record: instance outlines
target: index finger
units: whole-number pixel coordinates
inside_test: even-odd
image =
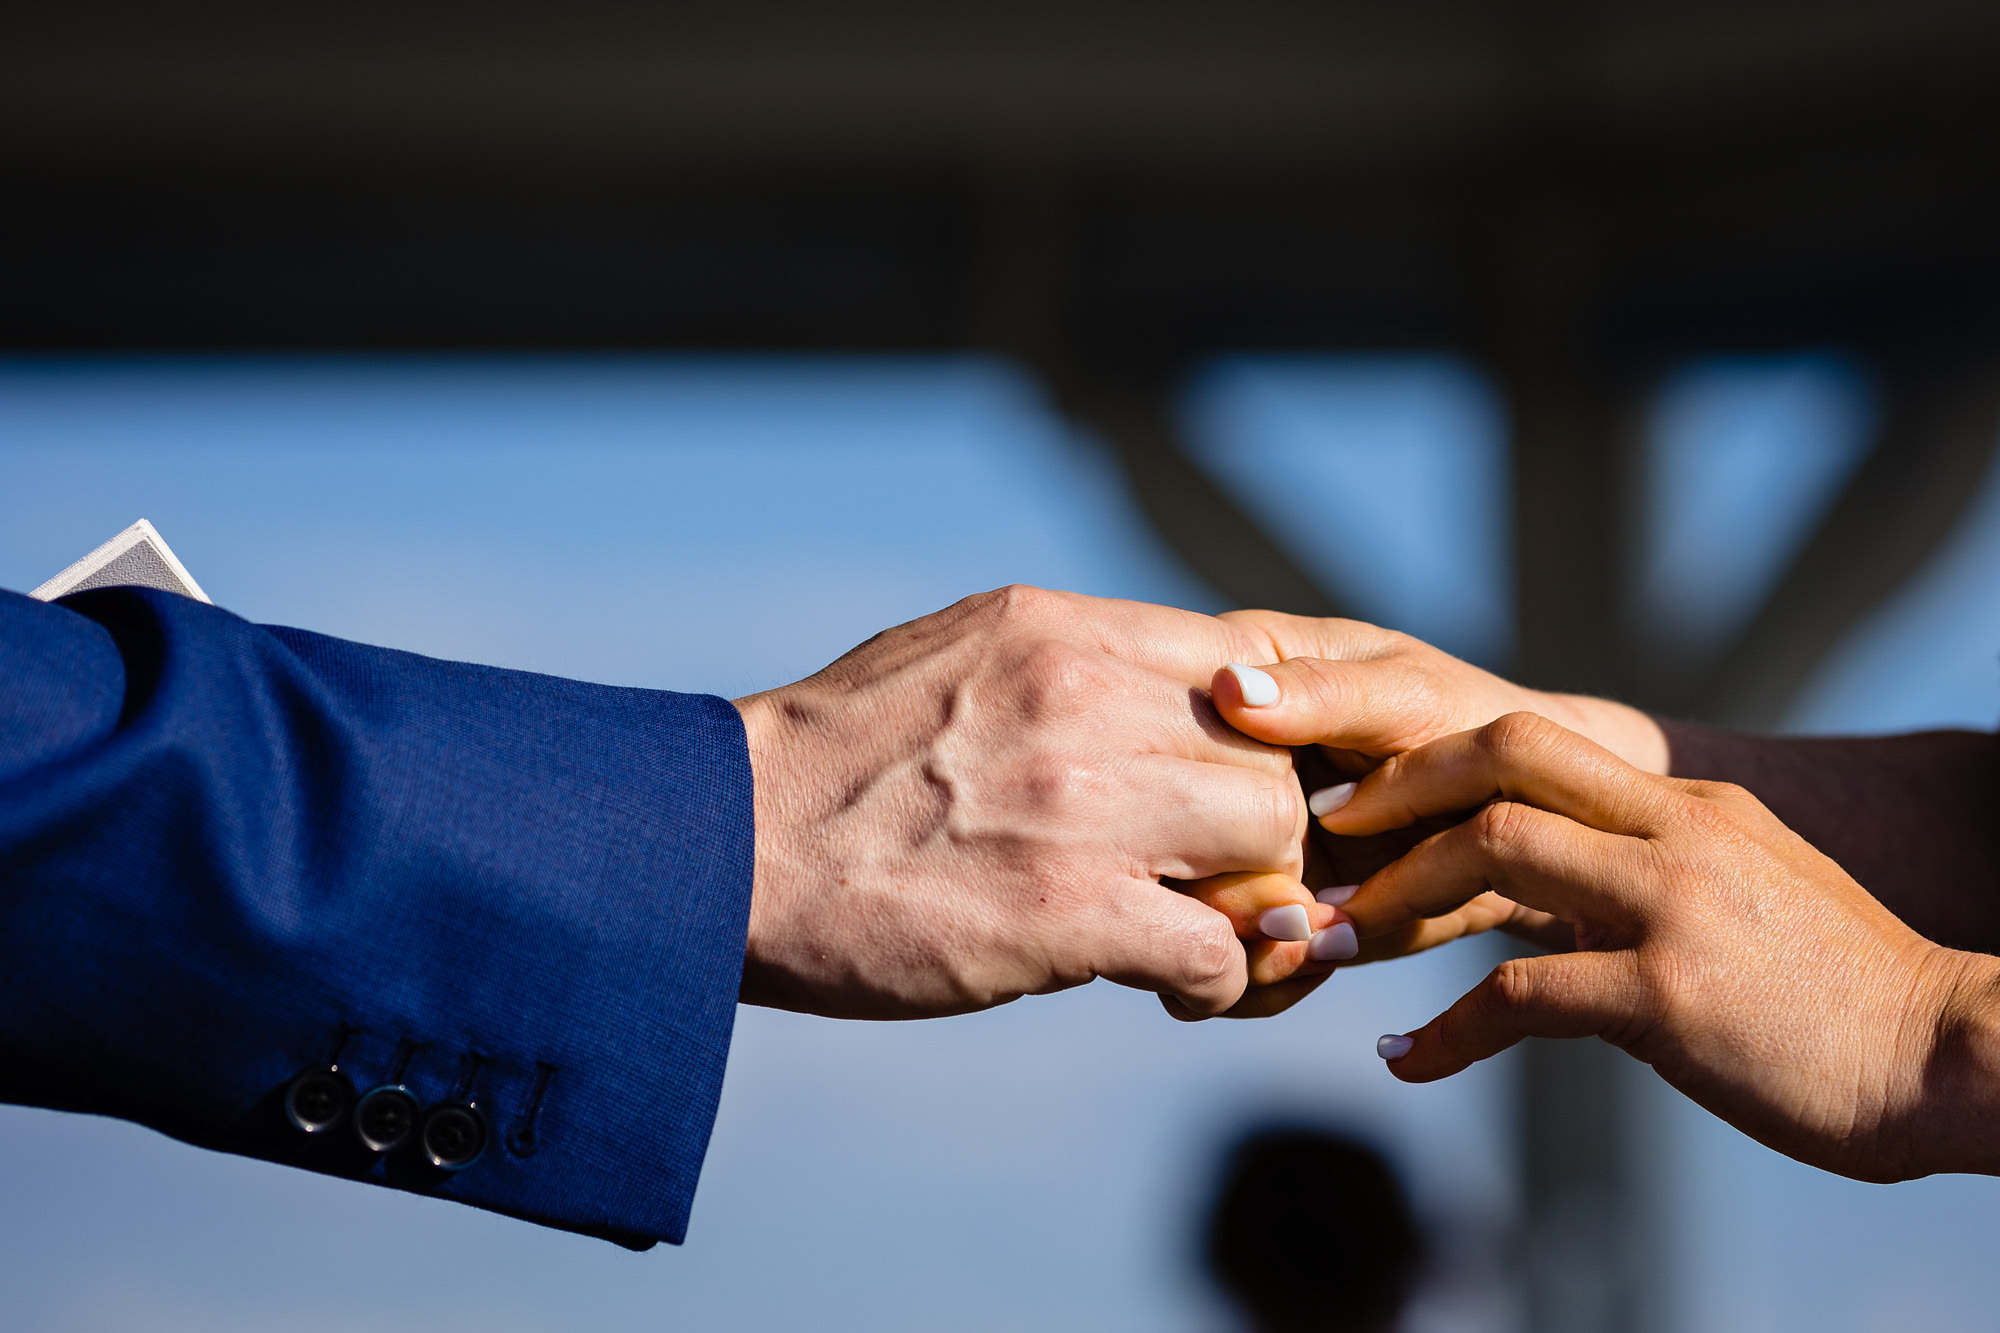
[[[1268,638],[1246,627],[1213,616],[1163,605],[1060,592],[1045,594],[1056,599],[1074,616],[1083,637],[1109,654],[1188,685],[1207,688],[1216,670],[1230,661],[1269,663],[1279,660]]]
[[[1422,818],[1469,810],[1498,799],[1531,805],[1607,833],[1647,838],[1660,832],[1668,819],[1669,793],[1660,780],[1637,769],[1591,741],[1537,714],[1517,713],[1394,756],[1358,782],[1314,794],[1314,807],[1322,827],[1335,835],[1367,835],[1404,827]]]
[[[1337,617],[1312,617],[1261,609],[1246,609],[1222,612],[1217,619],[1251,634],[1270,647],[1271,660],[1281,661],[1301,657],[1347,660],[1364,660],[1386,655],[1406,640],[1395,632],[1368,622]]]

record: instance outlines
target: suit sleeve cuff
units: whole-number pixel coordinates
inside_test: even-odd
[[[129,1118],[203,1146],[428,1194],[639,1247],[683,1238],[720,1094],[740,983],[754,856],[751,775],[742,723],[731,703],[714,697],[616,688],[431,659],[249,622],[172,594],[108,588],[49,605],[0,598],[11,634],[41,654],[17,653],[10,687],[26,694],[44,741],[3,750],[19,761],[0,777],[0,861],[7,865],[6,960],[14,975],[0,1010],[0,1098]],[[308,1135],[286,1117],[285,1090],[302,1072],[333,1063],[358,1094],[385,1083],[407,1086],[423,1112],[455,1101],[477,1107],[489,1132],[476,1163],[444,1172],[413,1149],[370,1153],[349,1122]]]

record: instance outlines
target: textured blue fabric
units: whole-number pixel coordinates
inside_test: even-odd
[[[0,591],[0,1100],[135,1119],[191,1143],[407,1188],[638,1246],[682,1238],[721,1087],[740,979],[753,859],[751,780],[741,721],[731,704],[712,697],[609,687],[430,659],[247,621],[170,593],[124,588],[81,593],[52,606]],[[298,1071],[335,1059],[363,1091],[407,1062],[405,1080],[426,1104],[466,1091],[490,1114],[496,1140],[473,1168],[447,1177],[402,1154],[377,1160],[343,1130],[307,1138],[283,1118],[282,1089]]]

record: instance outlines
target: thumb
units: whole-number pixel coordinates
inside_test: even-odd
[[[1437,727],[1440,710],[1433,683],[1396,659],[1342,661],[1314,658],[1295,658],[1264,667],[1233,663],[1216,672],[1211,685],[1212,701],[1225,720],[1246,735],[1273,745],[1294,746],[1313,744],[1377,754],[1394,753],[1428,740]]]
[[[1080,927],[1076,943],[1088,953],[1092,972],[1119,984],[1152,991],[1175,998],[1188,1016],[1205,1017],[1221,1014],[1240,1000],[1249,982],[1247,959],[1229,916],[1153,880],[1135,880],[1108,904],[1108,909]]]
[[[1404,1038],[1385,1037],[1378,1046],[1392,1073],[1404,1082],[1428,1082],[1450,1076],[1529,1037],[1574,1038],[1601,1035],[1620,1025],[1635,1010],[1636,992],[1629,953],[1569,953],[1507,960],[1494,969],[1487,978],[1424,1028]],[[1391,1054],[1402,1041],[1410,1042],[1404,1054]]]

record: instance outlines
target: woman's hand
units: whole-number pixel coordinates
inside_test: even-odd
[[[1703,1106],[1780,1152],[1848,1176],[1886,1182],[1946,1170],[2000,1171],[2000,960],[1941,948],[1917,935],[1741,788],[1652,776],[1541,716],[1518,713],[1390,758],[1320,822],[1337,835],[1374,835],[1438,815],[1476,808],[1478,813],[1424,841],[1365,882],[1346,906],[1363,936],[1385,936],[1495,894],[1570,926],[1579,951],[1507,961],[1445,1013],[1409,1037],[1383,1039],[1393,1073],[1412,1083],[1444,1078],[1527,1037],[1601,1037],[1629,1051]]]
[[[1282,873],[1230,873],[1183,885],[1183,892],[1227,918],[1244,949],[1248,983],[1239,1000],[1218,1016],[1237,1018],[1269,1017],[1289,1008],[1323,983],[1339,963],[1355,957],[1359,946],[1355,924],[1337,905],[1353,892],[1353,886],[1315,893],[1302,882]],[[1170,1014],[1188,1022],[1208,1017],[1168,994],[1161,999]]]
[[[1549,694],[1520,687],[1411,637],[1357,621],[1248,610],[1219,618],[1248,646],[1248,656],[1214,675],[1210,692],[1217,711],[1235,728],[1266,743],[1295,747],[1294,761],[1307,791],[1320,791],[1359,778],[1389,756],[1513,711],[1528,709],[1559,718],[1642,767],[1663,772],[1667,761],[1666,740],[1650,717],[1625,705],[1586,696]],[[1330,927],[1314,920],[1315,940],[1274,942],[1259,927],[1260,912],[1289,902],[1315,912],[1313,890],[1323,905],[1338,905],[1360,880],[1396,859],[1428,834],[1455,821],[1445,817],[1366,837],[1315,836],[1308,844],[1303,885],[1276,877],[1227,876],[1183,886],[1191,896],[1229,916],[1247,951],[1252,984],[1226,1016],[1264,1017],[1288,1009],[1323,982],[1339,961],[1371,962],[1417,952],[1468,934],[1498,928],[1555,949],[1570,947],[1568,927],[1491,894],[1444,915],[1355,943],[1351,936],[1319,936]],[[1171,1001],[1167,1010],[1182,1019],[1199,1016]]]
[[[1213,698],[1227,719],[1245,733],[1274,745],[1319,747],[1339,776],[1358,777],[1387,757],[1518,711],[1534,712],[1556,720],[1648,772],[1664,773],[1669,759],[1666,739],[1654,720],[1636,708],[1607,699],[1534,690],[1517,685],[1407,635],[1358,621],[1251,610],[1226,613],[1219,618],[1232,629],[1259,642],[1265,654],[1238,661],[1278,661],[1265,669],[1281,688],[1259,703],[1245,696],[1242,676],[1221,672],[1213,683]]]
[[[1587,696],[1555,694],[1523,688],[1406,635],[1350,620],[1306,618],[1265,611],[1239,611],[1221,617],[1236,630],[1261,639],[1277,663],[1261,667],[1235,665],[1216,673],[1210,689],[1217,711],[1238,730],[1267,743],[1297,747],[1295,761],[1302,780],[1323,804],[1389,757],[1518,710],[1550,716],[1649,772],[1664,772],[1669,758],[1665,738],[1652,718],[1623,704]],[[1490,893],[1451,912],[1364,939],[1355,962],[1374,962],[1412,953],[1495,928],[1550,949],[1571,947],[1566,925]],[[1367,836],[1317,836],[1306,877],[1310,886],[1353,885],[1393,861],[1431,833],[1459,821],[1449,814]],[[1258,1001],[1266,1007],[1278,997],[1265,994]],[[1288,992],[1293,1003],[1306,992]]]

